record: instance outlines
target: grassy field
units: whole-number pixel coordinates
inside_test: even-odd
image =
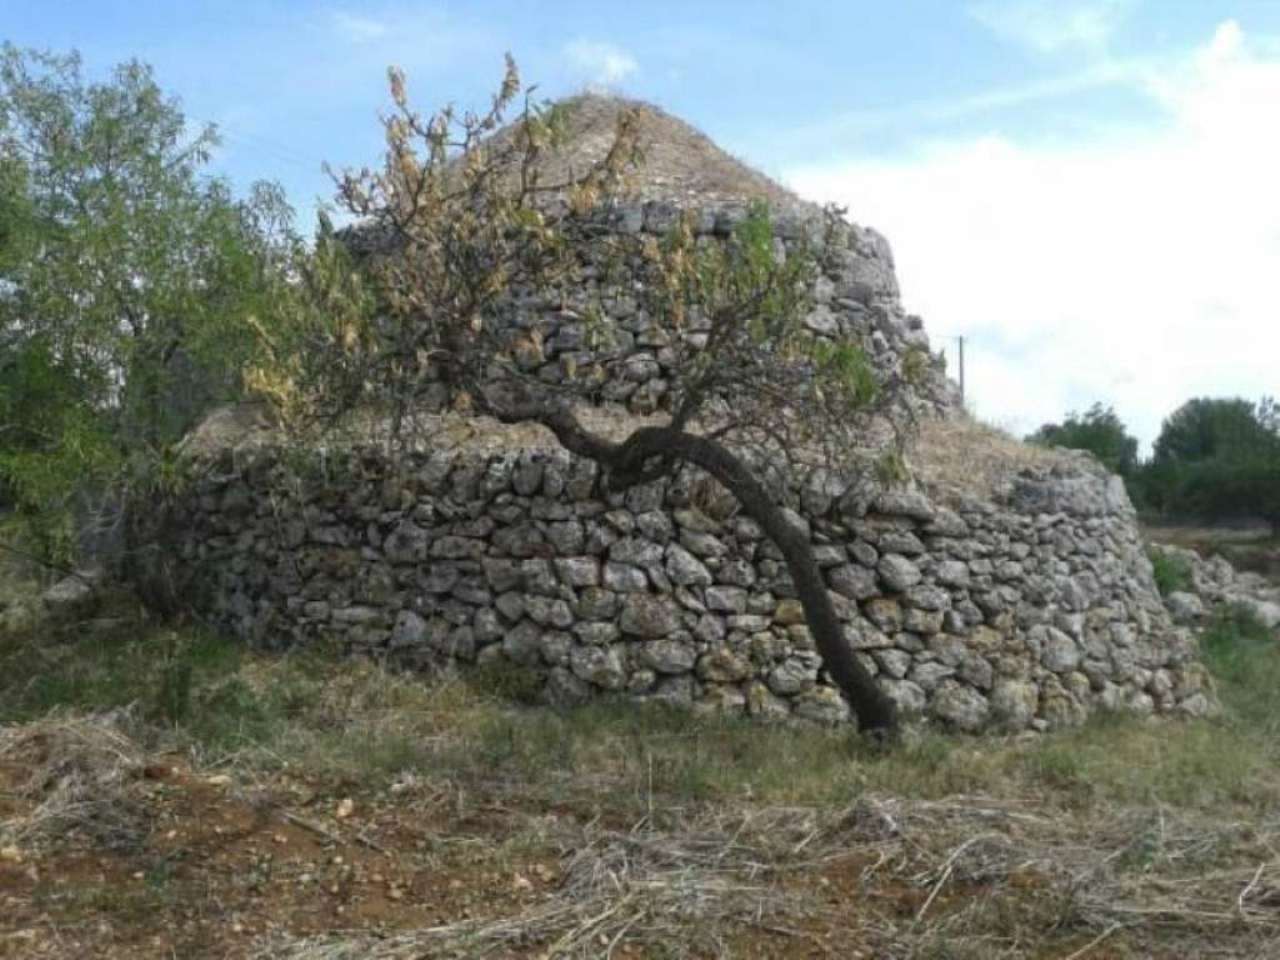
[[[1274,536],[1264,524],[1239,527],[1158,523],[1150,523],[1143,526],[1144,535],[1153,542],[1192,549],[1207,557],[1220,554],[1238,570],[1259,573],[1274,581],[1280,581],[1280,538]]]
[[[528,679],[514,672],[408,678],[322,650],[268,658],[201,631],[153,626],[126,604],[62,629],[22,614],[22,593],[12,591],[0,644],[0,957],[212,957],[405,960],[422,957],[612,957],[1159,958],[1280,956],[1280,662],[1273,639],[1240,617],[1222,616],[1202,641],[1227,710],[1213,721],[1155,722],[1103,716],[1081,729],[1008,740],[915,735],[893,751],[878,752],[844,731],[758,725],[613,703],[561,714],[527,705]]]

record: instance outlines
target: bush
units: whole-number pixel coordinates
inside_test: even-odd
[[[1280,653],[1275,636],[1247,606],[1226,605],[1219,608],[1200,640],[1204,662],[1217,680],[1222,701],[1235,717],[1255,734],[1268,737],[1277,731],[1276,692],[1280,687]]]
[[[1201,636],[1201,645],[1207,659],[1220,666],[1226,661],[1263,648],[1269,649],[1275,646],[1275,639],[1272,633],[1249,607],[1238,604],[1222,605],[1216,610],[1212,621]]]
[[[1274,402],[1267,398],[1255,405],[1243,399],[1199,398],[1188,402],[1167,419],[1155,445],[1153,457],[1134,474],[1129,484],[1131,498],[1141,511],[1171,517],[1194,518],[1209,522],[1262,518],[1275,530],[1280,529],[1280,415]]]
[[[1026,438],[1027,442],[1041,446],[1086,450],[1094,454],[1107,469],[1128,479],[1135,471],[1138,463],[1138,440],[1127,433],[1125,426],[1111,407],[1106,407],[1096,402],[1084,415],[1072,411],[1063,423],[1047,423]]]
[[[528,706],[544,703],[545,678],[535,669],[505,661],[490,661],[478,665],[469,671],[466,678],[478,693],[491,696],[499,701]]]
[[[1217,520],[1256,517],[1265,520],[1275,531],[1280,525],[1280,457],[1269,456],[1265,450],[1252,458],[1214,459],[1185,467],[1178,493],[1181,512]]]
[[[1155,549],[1147,551],[1153,568],[1153,577],[1160,594],[1164,596],[1187,589],[1192,583],[1190,562],[1186,558]]]
[[[214,128],[191,129],[176,101],[166,97],[147,66],[136,62],[122,64],[102,81],[87,79],[77,55],[59,56],[0,44],[0,505],[7,501],[31,527],[31,545],[45,559],[70,564],[81,545],[75,535],[92,513],[113,530],[129,530],[120,522],[125,498],[106,491],[127,492],[147,501],[170,480],[173,446],[211,407],[244,395],[243,372],[262,352],[263,335],[287,327],[299,266],[307,257],[280,187],[262,183],[238,201],[227,183],[202,170],[218,143]]]

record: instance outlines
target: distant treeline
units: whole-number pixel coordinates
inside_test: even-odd
[[[1165,419],[1149,460],[1139,459],[1137,442],[1111,407],[1095,404],[1083,414],[1072,412],[1060,423],[1045,424],[1026,439],[1033,444],[1088,450],[1097,456],[1107,467],[1124,478],[1135,506],[1148,517],[1189,518],[1214,522],[1247,519],[1264,519],[1275,532],[1280,525],[1280,410],[1271,397],[1255,403],[1245,399],[1199,397],[1186,402]]]

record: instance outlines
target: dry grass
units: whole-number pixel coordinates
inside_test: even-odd
[[[44,719],[0,728],[0,768],[9,767],[16,781],[11,794],[20,803],[23,813],[0,820],[0,846],[32,848],[80,836],[111,849],[134,847],[144,834],[147,817],[134,789],[143,767],[145,753],[128,732],[136,726],[125,710],[79,716],[56,713]]]
[[[704,810],[658,829],[646,819],[624,833],[592,823],[569,825],[547,840],[563,862],[558,885],[532,910],[459,921],[391,935],[337,933],[302,938],[274,937],[259,946],[259,960],[407,960],[418,957],[496,955],[591,957],[610,956],[621,945],[641,956],[731,956],[744,936],[780,935],[828,956],[856,941],[866,957],[1082,957],[1105,939],[1130,946],[1117,956],[1263,956],[1280,945],[1280,870],[1275,823],[1213,822],[1166,809],[1111,811],[1111,816],[1064,816],[1039,797],[960,795],[937,801],[869,793],[845,808],[735,806],[729,811]],[[1056,943],[1056,953],[1035,952]]]
[[[118,931],[142,931],[163,945],[166,925],[197,923],[190,942],[221,943],[216,951],[180,955],[329,960],[406,960],[411,957],[575,957],[850,956],[902,958],[1262,957],[1280,949],[1280,809],[1273,693],[1280,668],[1270,647],[1228,648],[1224,698],[1236,712],[1222,721],[1169,724],[1113,719],[1042,737],[967,739],[927,734],[885,754],[838,731],[776,727],[608,703],[567,713],[521,708],[499,697],[500,678],[417,678],[317,654],[229,659],[192,645],[198,656],[189,715],[178,727],[150,728],[129,712],[92,710],[107,691],[70,684],[59,689],[72,701],[46,717],[0,727],[0,779],[14,783],[0,838],[33,863],[73,833],[122,857],[124,877],[146,870],[146,910],[93,895],[93,917],[110,908]],[[332,867],[337,855],[371,858],[365,873],[396,874],[434,912],[422,923],[415,897],[382,901],[375,920],[335,916],[322,906],[362,902],[297,879]],[[205,823],[240,823],[234,841],[219,840],[220,873],[162,837],[187,834],[190,790]],[[138,769],[179,761],[191,770],[161,790],[134,791]],[[304,826],[291,836],[315,849],[305,861],[281,861],[280,824]],[[73,926],[87,901],[64,892],[41,907]],[[259,829],[223,813],[248,802],[268,816]],[[243,929],[234,949],[208,935],[233,921]],[[263,845],[277,853],[272,881],[244,879],[261,874]],[[354,797],[358,815],[345,821],[332,813],[341,797]],[[215,773],[230,782],[220,793],[203,786]],[[144,829],[175,798],[162,828]],[[165,955],[122,946],[117,956]]]
[[[404,960],[411,957],[873,957],[891,960],[1155,960],[1280,957],[1280,655],[1266,632],[1224,618],[1202,641],[1228,712],[1216,720],[1176,723],[1102,717],[1082,728],[1040,736],[977,739],[921,734],[884,753],[841,731],[773,726],[607,703],[566,713],[520,707],[502,695],[519,686],[499,676],[409,676],[315,651],[271,658],[214,638],[190,637],[181,643],[146,622],[110,638],[91,632],[50,649],[37,624],[28,635],[0,635],[0,957],[220,957],[298,960]],[[190,708],[166,721],[150,709],[175,657],[191,665]],[[338,814],[343,798],[354,800],[355,814]]]
[[[412,417],[405,427],[406,433],[423,446],[431,449],[483,456],[526,451],[550,452],[563,449],[548,428],[532,422],[505,424],[491,418],[447,412],[438,414],[420,414]],[[181,450],[192,456],[208,456],[226,449],[246,451],[280,444],[285,436],[264,404],[244,403],[221,408],[211,414],[184,439]],[[620,408],[583,406],[576,411],[583,425],[595,433],[615,441],[621,440],[638,427],[668,422],[664,416],[640,417]],[[386,439],[389,421],[359,412],[331,433],[330,444],[379,442]]]
[[[1094,461],[1073,451],[1038,447],[1028,444],[1000,429],[980,422],[965,413],[948,418],[923,420],[909,450],[909,461],[918,479],[943,500],[958,494],[988,496],[1025,468],[1071,465],[1079,469],[1098,471]]]
[[[688,954],[718,953],[730,931],[745,924],[784,923],[804,906],[800,895],[778,890],[769,873],[779,851],[759,845],[769,837],[756,831],[744,836],[745,824],[701,823],[677,833],[651,831],[642,823],[626,833],[591,825],[570,827],[549,840],[563,860],[555,893],[534,909],[517,915],[466,920],[389,936],[330,935],[303,939],[281,938],[260,947],[259,960],[407,960],[424,956],[476,956],[502,948],[536,947],[543,956],[593,958],[611,954],[622,943],[644,949],[682,943]]]
[[[1095,473],[1099,468],[1093,460],[1077,452],[1031,446],[1003,431],[963,415],[950,418],[923,419],[908,446],[908,462],[917,480],[943,502],[963,494],[988,498],[1025,468],[1065,465]],[[531,451],[552,452],[562,449],[551,431],[536,423],[504,424],[490,418],[451,413],[418,415],[411,425],[410,434],[433,449],[474,456],[486,456]],[[223,449],[250,450],[280,443],[283,435],[274,427],[265,408],[255,403],[218,409],[186,438],[183,449],[196,456],[207,456]],[[667,423],[663,415],[639,417],[619,408],[582,406],[577,412],[585,428],[616,442],[623,440],[637,427]],[[334,433],[335,442],[373,442],[385,435],[386,423],[363,413]],[[890,442],[887,434],[880,439],[886,444]]]

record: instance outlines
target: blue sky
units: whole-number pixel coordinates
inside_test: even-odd
[[[305,220],[332,190],[320,168],[377,162],[387,64],[405,68],[413,98],[425,109],[445,100],[480,105],[498,79],[504,50],[514,53],[526,78],[552,97],[599,85],[653,101],[700,127],[727,149],[812,198],[845,202],[853,219],[880,228],[894,245],[907,308],[921,313],[940,348],[945,334],[967,334],[971,402],[979,416],[1022,432],[1098,400],[1111,404],[1146,442],[1165,414],[1191,394],[1273,394],[1280,338],[1280,3],[1275,0],[901,0],[897,2],[597,2],[208,3],[0,0],[0,38],[25,46],[81,51],[92,74],[134,55],[152,64],[162,85],[179,96],[190,118],[217,123],[225,138],[215,166],[242,188],[258,177],[281,180]]]

